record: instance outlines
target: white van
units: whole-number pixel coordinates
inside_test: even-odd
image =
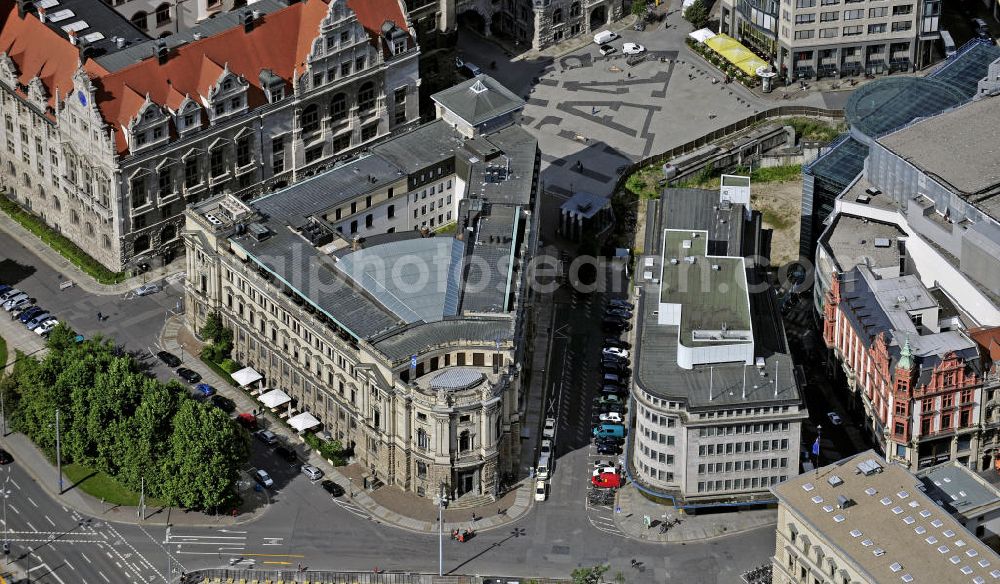
[[[952,56],[956,53],[956,49],[955,44],[952,37],[948,31],[943,29],[939,31],[943,46],[945,58]]]
[[[602,45],[610,42],[620,37],[619,35],[613,32],[608,30],[604,30],[595,34],[594,39],[595,44]]]
[[[536,479],[545,480],[549,479],[551,471],[550,455],[545,455],[540,456],[536,470]]]

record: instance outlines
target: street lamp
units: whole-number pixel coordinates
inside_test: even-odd
[[[446,486],[442,483],[440,486],[440,490],[436,500],[439,510],[438,524],[439,538],[439,577],[443,575],[443,510],[447,505],[448,498],[446,491]]]
[[[9,465],[7,471],[7,475],[5,479],[2,492],[3,498],[3,520],[4,524],[3,543],[3,553],[9,562],[9,553],[10,551],[8,533],[9,530],[7,522],[7,498],[10,496],[11,492],[7,487],[7,483],[11,480],[10,472],[11,470]]]
[[[58,494],[63,494],[63,476],[61,468],[61,443],[60,412],[59,408],[56,408],[55,415],[56,443],[57,464],[58,482]]]

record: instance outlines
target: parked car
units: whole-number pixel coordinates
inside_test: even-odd
[[[140,297],[150,295],[162,291],[163,288],[160,284],[152,283],[140,285],[135,291],[135,295]]]
[[[615,337],[606,337],[603,341],[604,347],[608,348],[609,347],[613,348],[630,349],[630,343]]]
[[[621,476],[616,473],[603,473],[598,476],[593,476],[591,481],[594,486],[598,488],[619,488],[622,484]]]
[[[616,308],[620,308],[628,310],[634,310],[634,304],[624,299],[618,299],[614,298],[608,300],[608,306]]]
[[[183,367],[179,367],[176,371],[179,377],[189,383],[196,383],[201,380],[201,376],[196,372],[190,369]]]
[[[827,412],[827,416],[833,426],[838,426],[843,423],[842,418],[835,412]]]
[[[624,349],[614,348],[605,348],[602,352],[603,355],[609,355],[620,358],[625,359],[629,359],[630,355],[628,351]]]
[[[633,30],[638,31],[644,31],[646,27],[646,25],[645,21],[641,20],[637,20],[634,24],[633,26]]]
[[[619,318],[623,320],[627,320],[631,319],[632,315],[631,311],[625,309],[613,308],[608,308],[605,313],[605,317]]]
[[[604,455],[618,455],[621,451],[620,445],[614,440],[598,440],[595,444],[597,453]]]
[[[245,428],[251,431],[257,430],[258,425],[256,417],[252,414],[248,413],[240,413],[236,418],[237,423],[238,423]]]
[[[642,53],[646,50],[644,46],[640,44],[634,43],[624,43],[623,48],[623,53],[627,55],[637,55]]]
[[[26,324],[38,314],[44,311],[44,309],[38,306],[23,306],[12,311],[12,315],[17,317],[20,322]]]
[[[621,399],[617,393],[610,393],[605,395],[604,395],[597,399],[599,404],[621,404]],[[614,391],[618,391],[622,389],[620,387],[614,386],[610,386]]]
[[[273,486],[274,482],[273,480],[265,470],[261,469],[257,469],[255,472],[254,477],[256,481],[265,487],[269,487]]]
[[[172,368],[177,367],[181,364],[181,360],[175,355],[166,351],[159,351],[156,356],[164,363],[168,366]]]
[[[11,298],[22,293],[22,291],[16,288],[9,287],[0,294],[0,302],[5,302]]]
[[[195,387],[195,389],[206,397],[214,395],[216,391],[214,387],[206,383],[198,383]]]
[[[553,418],[545,418],[544,425],[542,433],[543,438],[554,439],[556,424],[556,420]]]
[[[534,501],[545,501],[547,497],[547,483],[543,480],[538,480],[535,484]]]
[[[602,56],[606,56],[615,52],[617,50],[613,46],[605,44],[600,46],[599,51]]]
[[[265,444],[270,446],[277,443],[277,436],[273,433],[267,430],[260,430],[254,433],[254,435],[256,438]]]
[[[49,312],[43,311],[44,312],[38,313],[32,318],[27,321],[26,326],[27,330],[32,330],[53,316]]]
[[[304,474],[311,480],[317,480],[323,477],[323,471],[316,467],[311,465],[306,464],[302,466],[301,471]]]
[[[592,476],[596,477],[602,474],[617,474],[617,468],[613,465],[609,464],[609,465],[593,468]]]
[[[0,284],[0,297],[7,292],[12,289],[12,287],[8,285],[2,284]]]
[[[552,453],[552,439],[543,439],[541,443],[540,450],[540,455],[547,455]]]
[[[8,312],[10,312],[16,308],[26,303],[31,302],[27,294],[22,292],[8,299],[3,305],[4,309]]]
[[[236,408],[236,404],[229,398],[217,394],[211,396],[211,404],[228,414],[234,412]]]
[[[602,413],[599,418],[602,422],[618,423],[622,423],[623,419],[620,413],[612,412]]]
[[[322,481],[321,485],[323,489],[327,491],[332,497],[338,497],[343,496],[345,492],[343,488],[337,483],[331,480],[327,479]]]
[[[625,431],[624,426],[620,424],[608,423],[604,423],[593,430],[593,435],[598,438],[612,438],[620,440],[624,440]]]
[[[35,333],[43,337],[49,336],[48,335],[59,323],[58,319],[50,318],[34,329]]]
[[[298,458],[294,451],[286,447],[282,446],[278,446],[274,451],[274,453],[287,462],[294,463],[298,461]]]
[[[5,450],[0,449],[0,465],[4,465],[9,464],[13,462],[13,458],[10,453]]]

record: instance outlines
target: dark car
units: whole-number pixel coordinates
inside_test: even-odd
[[[596,445],[596,449],[598,454],[607,455],[616,455],[620,453],[620,449],[617,443],[611,442],[598,442]]]
[[[173,368],[178,366],[181,364],[181,360],[175,355],[166,351],[159,351],[156,356],[164,363],[168,366]]]
[[[298,458],[295,452],[283,446],[278,446],[274,451],[278,456],[287,462],[294,463],[298,461]]]
[[[201,376],[196,372],[187,368],[181,367],[176,370],[177,375],[189,383],[196,383],[201,380]]]
[[[632,310],[634,307],[633,303],[623,299],[608,299],[608,307],[620,308],[630,310]]]
[[[338,484],[332,480],[326,479],[321,482],[321,487],[334,497],[338,497],[342,496],[345,492],[343,488]]]
[[[605,337],[603,341],[604,347],[626,349],[632,348],[628,342],[615,337]]]
[[[9,464],[13,462],[13,458],[10,453],[5,450],[0,449],[0,464],[4,465]]]
[[[27,323],[38,314],[42,313],[44,310],[43,308],[36,306],[32,306],[27,308],[17,316],[18,320],[22,323]]]
[[[230,399],[217,394],[211,397],[211,403],[216,407],[228,414],[234,412],[236,408],[236,404]]]
[[[254,433],[255,437],[266,445],[271,446],[277,443],[277,436],[271,432],[267,430],[260,430]]]
[[[215,388],[208,384],[204,383],[198,383],[195,388],[199,392],[205,397],[211,396],[215,394],[216,392]]]

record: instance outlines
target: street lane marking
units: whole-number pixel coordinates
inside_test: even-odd
[[[242,556],[249,557],[276,557],[299,558],[304,558],[306,555],[298,554],[277,554],[255,553],[247,553]]]
[[[36,508],[38,508],[37,502],[36,504],[30,496],[25,498]]]
[[[285,565],[290,565],[291,563],[292,562],[284,561],[262,561],[262,564],[266,564]]]
[[[32,531],[37,533],[38,531],[30,522],[26,522],[27,525]]]
[[[10,481],[19,491],[21,488],[18,483],[14,479],[10,479]]]
[[[73,570],[76,571],[76,569],[68,560],[64,560],[64,563],[68,566]]]
[[[48,515],[44,515],[45,519],[54,527],[57,525],[51,519]]]
[[[107,582],[110,584],[111,581],[108,578],[102,571],[98,570],[98,574]]]
[[[82,551],[80,555],[84,558],[83,559],[87,561],[88,564],[92,564],[92,562]]]
[[[15,513],[20,514],[20,513],[16,507],[12,504],[8,504],[8,508],[9,506]]]

